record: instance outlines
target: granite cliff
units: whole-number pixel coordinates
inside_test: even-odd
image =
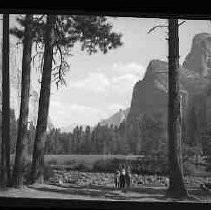
[[[211,98],[210,94],[211,84],[211,34],[203,33],[196,35],[193,40],[191,50],[184,62],[179,69],[179,76],[181,99],[181,109],[183,117],[183,140],[192,143],[199,142],[207,128],[211,125]],[[143,151],[145,143],[146,135],[144,135],[145,129],[143,132],[144,123],[148,122],[155,123],[154,125],[159,125],[162,132],[155,132],[151,135],[156,139],[162,138],[167,139],[167,130],[168,84],[168,63],[160,60],[152,60],[148,65],[144,79],[136,83],[134,87],[130,110],[128,114],[126,122],[127,126],[126,133],[129,144],[135,149]],[[139,130],[139,135],[135,140],[133,136]]]

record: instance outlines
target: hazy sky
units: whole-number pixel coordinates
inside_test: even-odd
[[[167,60],[168,52],[168,44],[166,39],[167,35],[167,28],[158,29],[147,35],[148,30],[152,27],[158,24],[167,24],[167,20],[155,19],[143,19],[123,17],[108,19],[113,25],[113,31],[117,31],[123,34],[122,40],[125,45],[104,55],[100,53],[95,55],[90,56],[85,53],[80,51],[77,47],[74,50],[74,56],[69,58],[71,69],[66,75],[67,86],[60,87],[57,91],[55,85],[52,85],[52,92],[50,104],[50,116],[55,126],[61,127],[70,125],[74,123],[94,125],[102,119],[110,116],[121,108],[126,108],[130,106],[133,87],[135,83],[143,78],[146,69],[150,60],[157,59]],[[203,21],[187,20],[187,22],[180,26],[180,62],[182,63],[190,49],[193,36],[198,33],[205,32],[211,33],[211,24],[207,21]],[[32,83],[36,86],[35,82]]]

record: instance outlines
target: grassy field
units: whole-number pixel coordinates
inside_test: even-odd
[[[89,167],[93,166],[94,163],[99,160],[103,160],[114,159],[114,158],[119,159],[125,159],[125,161],[130,160],[134,160],[142,156],[128,155],[129,156],[121,155],[45,155],[45,163],[51,163],[54,165],[67,165],[72,161],[73,161],[78,164],[84,164],[88,166]],[[14,155],[11,155],[11,161],[13,164],[14,160]],[[29,161],[30,161],[32,157],[30,156],[26,159]]]
[[[103,160],[114,159],[114,158],[119,159],[132,160],[136,159],[141,156],[135,156],[129,155],[131,156],[119,155],[45,155],[45,160],[47,164],[49,161],[56,160],[58,165],[64,165],[69,161],[74,161],[78,163],[85,163],[88,165],[93,165],[93,163],[99,160]]]

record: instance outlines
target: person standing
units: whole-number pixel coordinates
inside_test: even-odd
[[[120,172],[121,171],[117,170],[114,175],[115,188],[119,188],[120,186]]]
[[[120,176],[120,189],[124,189],[125,187],[125,178],[126,172],[124,164],[121,169]]]
[[[129,166],[126,171],[125,178],[125,182],[127,190],[131,185],[131,172]]]

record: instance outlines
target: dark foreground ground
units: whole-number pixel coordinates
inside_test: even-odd
[[[187,200],[182,200],[172,199],[165,196],[166,192],[166,187],[135,187],[131,188],[126,191],[122,192],[122,191],[113,187],[99,186],[90,185],[88,186],[81,186],[73,184],[68,184],[61,186],[52,185],[48,184],[37,184],[33,185],[28,185],[21,189],[10,188],[5,190],[0,190],[0,200],[2,197],[22,198],[43,198],[69,200],[69,199],[90,200],[96,200],[119,201],[127,201],[150,202],[182,202],[211,203],[211,193],[203,191],[200,189],[189,189],[188,191],[190,195],[194,196],[194,198]]]

